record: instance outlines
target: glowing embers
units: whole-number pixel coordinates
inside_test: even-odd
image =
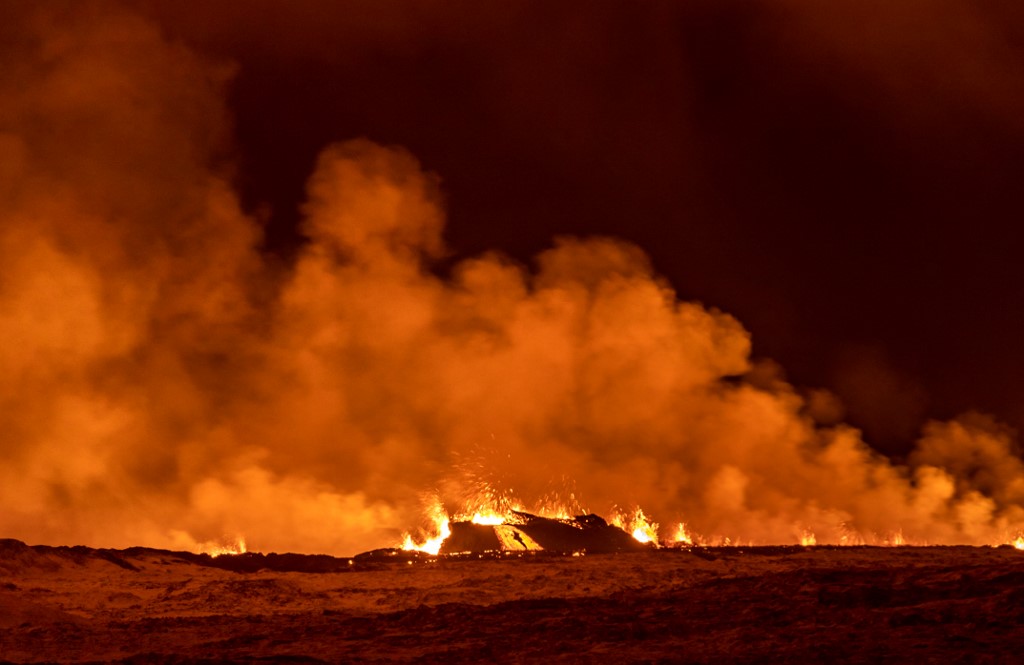
[[[676,546],[691,546],[694,544],[694,540],[692,536],[689,532],[685,523],[679,522],[675,532],[669,543]]]
[[[243,536],[239,536],[232,542],[225,543],[223,542],[218,543],[213,541],[202,543],[199,547],[199,553],[208,555],[215,558],[219,556],[245,554],[247,550],[246,542]]]
[[[441,545],[440,554],[501,551],[518,552],[542,550],[561,553],[584,552],[590,553],[634,551],[654,546],[642,544],[620,528],[609,524],[598,515],[583,515],[570,518],[549,518],[516,511],[509,517],[511,522],[497,525],[476,524],[471,521],[451,523],[451,536]]]
[[[481,525],[500,525],[504,523],[507,518],[493,511],[487,511],[483,513],[479,512],[474,513],[473,517],[469,521],[474,524]]]
[[[405,535],[401,550],[424,552],[432,555],[445,554],[496,552],[526,552],[545,551],[567,553],[580,551],[593,552],[616,552],[643,549],[656,546],[657,526],[649,522],[638,509],[634,514],[630,526],[637,534],[632,536],[620,527],[609,524],[597,515],[581,515],[574,517],[546,517],[511,509],[503,515],[494,510],[480,510],[452,519],[437,500],[429,507],[429,516],[433,525],[430,533],[418,540],[409,534]]]
[[[443,543],[451,534],[450,521],[447,513],[439,500],[435,499],[429,507],[428,515],[433,524],[433,535],[417,542],[409,532],[404,535],[404,539],[401,549],[407,551],[417,551],[437,555]]]
[[[526,522],[526,516],[535,517],[521,510],[521,506],[510,498],[490,492],[474,499],[459,512],[451,516],[436,496],[431,499],[427,509],[427,516],[432,525],[417,538],[408,533],[404,534],[401,549],[405,551],[416,551],[434,555],[441,553],[497,551],[535,551],[545,549],[530,536],[518,528]],[[567,514],[567,509],[559,504],[551,503],[540,508],[547,515],[553,513],[560,516],[551,519],[562,519],[561,515]]]
[[[648,518],[640,507],[637,507],[630,516],[624,515],[620,513],[613,514],[611,524],[631,534],[634,539],[641,543],[652,543],[657,545],[658,541],[658,531],[659,525]]]
[[[539,515],[508,507],[504,512],[474,504],[473,511],[465,510],[450,518],[437,501],[432,509],[433,528],[418,541],[406,534],[402,548],[432,555],[488,552],[510,554],[545,551],[552,553],[589,552],[614,552],[655,548],[684,549],[718,547],[765,547],[796,546],[805,548],[843,546],[859,547],[918,547],[930,544],[906,535],[901,528],[881,533],[861,531],[845,523],[831,531],[826,527],[824,540],[818,537],[822,532],[802,524],[793,525],[787,545],[721,535],[706,536],[680,521],[659,534],[659,527],[639,506],[629,511],[613,511],[609,522],[596,515],[564,516],[565,510]],[[980,544],[995,547],[1002,546],[1024,551],[1024,530],[994,542]]]
[[[885,537],[880,544],[883,546],[899,547],[908,545],[907,541],[904,536],[902,529],[898,529]]]
[[[429,525],[416,537],[406,534],[401,549],[430,555],[491,552],[515,554],[547,550],[553,553],[621,551],[652,548],[686,549],[705,547],[799,546],[805,548],[839,546],[869,546],[880,547],[923,546],[931,544],[900,528],[898,524],[892,530],[881,532],[868,531],[844,521],[836,525],[818,522],[812,525],[798,522],[785,529],[786,535],[783,540],[746,538],[739,534],[706,534],[684,522],[674,522],[663,529],[637,505],[627,510],[613,509],[608,522],[596,515],[568,516],[575,503],[552,501],[542,504],[534,511],[522,510],[518,501],[509,493],[499,495],[492,493],[472,496],[459,511],[447,512],[437,497],[433,499],[427,511]],[[1024,551],[1024,531],[1007,531],[1003,537],[978,545],[1009,546]]]

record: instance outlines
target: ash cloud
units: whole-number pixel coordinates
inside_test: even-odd
[[[756,331],[755,352],[779,360],[798,385],[827,386],[846,348],[882,347],[895,368],[928,389],[930,415],[946,418],[971,408],[995,412],[1024,427],[1019,380],[1024,358],[1014,332],[1024,324],[1024,290],[1017,259],[1017,175],[1024,155],[1021,8],[1004,0],[983,3],[780,0],[699,0],[604,4],[521,0],[496,7],[475,2],[385,2],[313,0],[195,3],[137,0],[164,27],[207,50],[236,57],[244,64],[232,93],[245,173],[242,189],[247,203],[266,202],[274,208],[267,230],[272,246],[292,248],[295,206],[317,152],[331,141],[361,135],[405,146],[445,179],[450,201],[446,234],[456,252],[476,253],[497,245],[524,263],[556,234],[612,234],[640,244],[684,296],[718,304]],[[890,416],[855,408],[848,417],[872,433]],[[902,456],[909,452],[907,440],[877,444]],[[917,430],[924,419],[905,418]]]
[[[638,505],[663,526],[684,520],[697,534],[737,542],[794,542],[808,529],[822,542],[880,542],[899,533],[911,543],[1002,543],[1023,525],[1021,474],[1011,432],[980,415],[929,425],[908,467],[897,467],[870,450],[853,427],[817,424],[811,414],[837,410],[809,403],[780,377],[751,361],[751,336],[736,319],[709,306],[681,300],[639,247],[613,238],[559,238],[528,267],[494,252],[461,261],[443,278],[429,268],[446,253],[441,182],[405,150],[360,139],[325,147],[308,182],[301,251],[285,269],[261,255],[261,226],[241,209],[230,166],[230,127],[223,98],[232,69],[166,39],[153,24],[113,4],[52,4],[17,16],[19,39],[5,42],[0,90],[0,339],[0,503],[0,533],[35,542],[188,547],[243,533],[252,549],[350,553],[393,543],[419,519],[422,496],[436,491],[451,508],[480,492],[534,504],[557,498],[601,514]]]

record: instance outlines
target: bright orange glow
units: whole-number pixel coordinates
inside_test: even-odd
[[[518,551],[523,550],[536,551],[544,549],[536,541],[523,531],[515,526],[509,525],[496,525],[494,531],[503,549],[509,551]]]
[[[401,549],[407,551],[418,551],[434,555],[438,554],[443,543],[451,534],[449,517],[439,500],[435,499],[429,507],[428,516],[433,524],[432,535],[421,541],[416,541],[410,533],[405,534]]]
[[[247,553],[247,548],[245,538],[240,536],[233,543],[225,544],[218,544],[210,542],[201,544],[198,552],[202,554],[207,554],[214,558],[224,555],[235,555]]]
[[[7,433],[0,472],[0,534],[30,541],[175,547],[221,554],[242,552],[239,544],[203,543],[212,534],[241,532],[267,550],[351,554],[404,541],[407,548],[437,551],[451,521],[515,525],[515,510],[562,520],[588,513],[580,497],[601,510],[629,503],[618,524],[640,542],[658,543],[657,521],[673,520],[661,540],[707,544],[1005,544],[1024,530],[1019,487],[1024,468],[1013,433],[992,418],[973,415],[928,424],[903,466],[874,454],[856,429],[835,423],[838,405],[807,397],[751,352],[755,332],[721,310],[681,298],[640,247],[611,237],[558,239],[538,256],[513,262],[498,252],[446,246],[444,174],[429,173],[408,150],[358,139],[323,147],[305,189],[294,256],[283,263],[264,250],[266,230],[222,162],[232,143],[226,70],[173,40],[122,3],[102,3],[102,11],[17,13],[11,55],[19,64],[17,76],[0,76],[0,266],[0,430]],[[446,504],[417,526],[414,496],[438,490]],[[670,538],[681,514],[690,527]],[[442,271],[427,269],[445,256],[452,259]]]
[[[613,525],[621,528],[631,534],[634,539],[642,543],[654,543],[656,546],[658,542],[658,531],[659,525],[651,520],[646,516],[641,508],[637,507],[633,513],[629,516],[618,513],[614,514],[610,522]]]
[[[902,529],[899,529],[886,538],[883,544],[889,546],[903,546],[908,544],[903,534]]]
[[[572,515],[566,505],[550,501],[540,507],[530,510],[515,502],[505,502],[508,507],[504,511],[494,507],[481,507],[481,501],[468,502],[478,508],[472,511],[464,510],[451,515],[442,508],[440,501],[435,500],[429,510],[429,517],[432,524],[428,536],[417,540],[407,533],[401,546],[403,550],[438,554],[445,539],[451,535],[450,522],[455,521],[499,527],[496,534],[500,542],[510,550],[543,549],[513,525],[523,523],[517,511],[554,519],[571,519]],[[676,523],[674,531],[661,542],[658,537],[659,525],[648,517],[641,507],[637,507],[631,513],[613,512],[608,523],[627,532],[638,542],[680,546],[698,545],[713,547],[768,544],[746,539],[723,536],[702,537],[683,522]],[[914,546],[926,546],[926,542],[907,540],[901,528],[886,534],[864,534],[851,530],[845,531],[833,544],[848,546],[861,546],[870,544],[889,547]],[[799,538],[800,546],[811,547],[819,545],[818,537],[811,529],[801,528]],[[214,555],[240,552],[238,548],[217,546],[202,550]],[[1024,532],[1008,543],[1017,549],[1024,552]],[[241,552],[244,552],[244,541],[241,541]]]
[[[448,513],[436,497],[428,508],[427,515],[430,525],[419,539],[408,533],[404,534],[401,549],[438,555],[443,543],[451,534],[450,522],[465,522],[496,527],[496,536],[505,548],[511,550],[538,550],[542,548],[515,526],[524,522],[518,512],[554,519],[571,519],[574,515],[585,514],[583,510],[569,511],[568,504],[549,500],[540,506],[530,509],[515,501],[504,500],[504,509],[486,505],[479,497],[466,503],[474,509]],[[631,512],[613,511],[608,523],[625,531],[638,542],[669,546],[689,546],[698,545],[710,547],[753,546],[771,544],[751,539],[717,535],[706,537],[694,531],[684,522],[677,522],[671,535],[659,541],[659,524],[651,519],[639,506]],[[842,526],[839,538],[826,542],[837,545],[850,546],[872,545],[890,547],[913,546],[926,546],[929,542],[906,538],[902,529],[897,529],[886,534],[865,534]],[[244,539],[236,545],[203,545],[201,551],[214,555],[245,553]],[[819,538],[813,530],[804,527],[798,529],[800,546],[811,547],[819,545]],[[1024,552],[1024,532],[1008,543],[1017,549]],[[998,546],[1008,541],[991,545]]]
[[[561,502],[549,498],[528,510],[520,503],[502,495],[500,501],[494,501],[496,494],[488,488],[479,495],[467,501],[466,505],[474,507],[451,513],[446,510],[438,497],[434,497],[428,506],[426,516],[431,525],[419,539],[405,532],[400,548],[406,551],[417,551],[437,555],[446,539],[451,535],[451,522],[468,522],[496,527],[495,533],[501,543],[509,550],[538,550],[542,548],[526,534],[514,527],[524,521],[517,513],[521,512],[551,519],[571,519],[573,515],[585,514],[585,510],[578,507],[574,510],[569,506],[576,506],[575,501]],[[630,515],[614,514],[610,523],[630,533],[638,542],[657,544],[658,527],[639,507]]]
[[[470,521],[475,524],[484,525],[498,525],[502,524],[506,521],[505,517],[494,512],[482,513],[476,511]]]
[[[674,544],[689,545],[694,545],[694,539],[687,529],[686,524],[680,521],[677,526],[675,534],[670,542]]]

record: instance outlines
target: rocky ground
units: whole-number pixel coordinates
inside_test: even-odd
[[[1010,548],[933,547],[929,548],[721,548],[575,556],[534,553],[489,557],[418,558],[377,556],[350,560],[325,557],[243,555],[217,558],[137,548],[123,551],[36,547],[0,540],[0,662],[395,662],[410,661],[593,662],[1020,662],[1024,653],[1024,553]]]

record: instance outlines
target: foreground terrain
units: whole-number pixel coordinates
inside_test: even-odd
[[[419,660],[453,662],[488,660],[537,663],[594,661],[775,662],[1014,662],[1024,651],[1024,553],[1010,548],[935,547],[931,548],[720,548],[577,556],[535,554],[408,560],[401,555],[337,559],[327,557],[239,555],[218,558],[137,548],[124,551],[37,547],[0,539],[0,662],[387,662]]]

